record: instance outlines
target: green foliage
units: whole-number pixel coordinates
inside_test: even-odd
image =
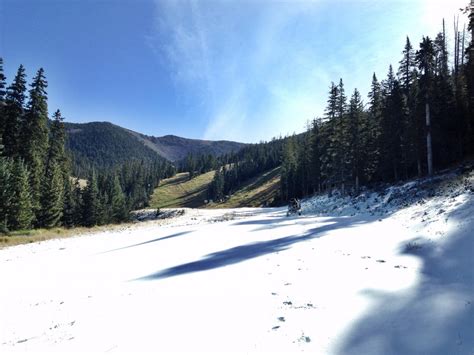
[[[11,157],[18,157],[20,152],[20,133],[21,133],[24,111],[24,104],[26,92],[26,78],[25,69],[21,64],[13,81],[13,82],[7,89],[5,101],[5,106],[3,112],[3,129],[0,130],[3,134],[4,154]]]
[[[77,201],[75,198],[74,189],[69,178],[64,181],[64,200],[63,207],[61,224],[66,227],[69,228],[79,225],[75,216],[77,209]]]
[[[224,179],[225,171],[221,171],[224,170],[220,168],[216,170],[214,177],[208,188],[208,199],[210,200],[217,201],[215,202],[221,201],[224,197]]]
[[[96,225],[100,223],[101,209],[100,200],[97,182],[97,177],[95,172],[93,172],[90,177],[88,181],[87,185],[82,195],[82,225],[87,227],[91,227]]]
[[[11,190],[11,199],[10,206],[7,218],[7,224],[9,229],[25,229],[30,228],[34,219],[34,214],[32,210],[31,195],[29,183],[29,172],[22,160],[17,160],[13,163],[10,186]]]
[[[118,176],[114,176],[113,187],[111,196],[111,200],[112,218],[113,222],[117,222],[126,221],[128,218],[128,210],[126,204],[125,196],[122,190]]]
[[[20,149],[20,154],[23,158],[30,171],[30,179],[33,208],[37,216],[41,208],[40,204],[41,186],[44,170],[44,163],[48,147],[48,114],[46,89],[47,85],[44,74],[44,70],[40,69],[34,79],[29,92],[29,100],[25,114],[22,129],[20,133],[21,142]]]
[[[10,160],[0,156],[0,233],[8,232],[8,216],[10,211],[11,205],[10,207],[12,197],[11,178],[12,169],[12,165]]]
[[[50,228],[58,225],[63,215],[64,203],[64,184],[62,171],[60,165],[56,162],[51,162],[48,167],[45,173],[42,185],[41,198],[40,200],[41,204],[41,210],[38,222],[41,227]]]
[[[66,150],[71,154],[72,166],[72,172],[75,177],[87,178],[92,170],[104,172],[114,170],[115,168],[133,161],[142,161],[152,164],[157,160],[165,162],[164,158],[161,158],[152,150],[140,142],[133,134],[122,128],[106,122],[94,122],[85,124],[78,124],[66,123],[67,136],[66,141]]]

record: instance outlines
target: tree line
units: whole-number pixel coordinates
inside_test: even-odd
[[[215,175],[208,188],[207,194],[209,200],[218,201],[233,193],[247,180],[281,165],[281,154],[285,140],[286,139],[280,138],[269,142],[247,145],[238,152],[226,155],[222,157],[222,164],[217,167]]]
[[[357,89],[347,98],[342,78],[337,84],[331,83],[324,117],[312,120],[309,130],[299,137],[291,137],[286,140],[282,153],[281,197],[285,201],[292,197],[302,197],[308,194],[337,187],[344,192],[358,193],[361,186],[381,182],[395,182],[417,176],[432,175],[434,170],[447,167],[474,154],[474,50],[472,40],[464,51],[465,35],[456,29],[455,47],[450,66],[444,22],[443,29],[434,40],[424,36],[416,51],[407,36],[397,73],[390,64],[386,79],[379,81],[374,72],[368,99],[368,105],[364,104],[360,93]],[[469,30],[473,31],[473,18],[471,14]]]
[[[381,81],[373,74],[367,105],[357,89],[347,96],[343,80],[331,83],[324,117],[313,119],[304,133],[249,146],[230,157],[227,163],[217,168],[215,176],[208,189],[209,198],[217,201],[236,190],[246,180],[281,164],[280,201],[285,202],[294,197],[303,197],[310,194],[338,188],[344,193],[358,193],[361,187],[382,182],[395,182],[417,176],[432,175],[435,170],[445,168],[474,154],[474,48],[472,36],[469,45],[465,46],[467,34],[455,25],[455,42],[452,56],[448,52],[444,20],[442,30],[434,39],[423,37],[416,50],[407,36],[397,71],[390,65],[385,79]],[[472,33],[474,29],[474,19],[471,11],[468,30]]]
[[[89,226],[129,220],[129,210],[146,206],[154,188],[158,185],[160,179],[174,173],[169,164],[161,159],[150,161],[131,161],[99,171],[92,169],[88,172],[86,186],[81,186],[79,179],[71,177],[71,160],[65,147],[66,137],[63,118],[59,110],[55,111],[50,121],[48,112],[47,83],[43,68],[38,70],[27,92],[26,70],[21,64],[11,84],[7,86],[3,68],[3,59],[0,57],[0,232],[41,227],[48,228],[59,226]]]

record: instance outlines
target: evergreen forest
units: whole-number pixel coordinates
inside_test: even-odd
[[[472,39],[474,30],[474,18],[471,12],[468,30],[460,30],[458,23],[454,24],[454,43],[452,51],[448,50],[445,22],[435,38],[423,37],[419,45],[413,45],[408,36],[397,67],[389,66],[386,77],[380,80],[374,72],[366,102],[358,90],[347,93],[342,79],[330,84],[325,115],[311,121],[306,132],[300,134],[246,147],[220,166],[209,188],[209,198],[218,201],[235,191],[244,180],[281,164],[280,203],[284,203],[293,197],[300,197],[337,188],[343,193],[357,194],[362,187],[382,183],[394,183],[413,177],[430,176],[435,172],[468,158],[472,158],[474,151],[474,47]]]
[[[55,111],[50,120],[48,111],[47,82],[43,68],[39,69],[27,89],[26,69],[21,65],[9,86],[3,70],[3,59],[0,60],[0,232],[38,228],[91,226],[128,221],[130,210],[147,206],[149,198],[160,179],[174,174],[174,169],[170,163],[158,157],[143,156],[143,159],[132,159],[117,161],[111,160],[101,166],[86,164],[81,161],[72,162],[66,147],[66,134],[63,116],[59,110]],[[85,184],[78,179],[76,174],[87,178]]]

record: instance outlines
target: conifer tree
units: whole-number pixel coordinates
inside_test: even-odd
[[[98,190],[96,173],[93,171],[89,179],[88,180],[87,185],[82,195],[82,223],[84,226],[91,227],[96,225],[99,223],[100,213],[99,191]]]
[[[46,91],[47,83],[44,76],[44,70],[40,69],[33,80],[29,94],[29,100],[25,114],[25,118],[23,121],[23,127],[21,133],[21,154],[30,171],[32,201],[34,209],[37,214],[40,209],[40,205],[39,201],[41,192],[41,182],[44,172],[44,164],[46,157],[48,146],[48,120],[47,97]]]
[[[128,220],[128,212],[125,199],[125,196],[122,190],[119,179],[116,174],[114,177],[112,193],[111,197],[112,219],[113,222],[120,222]]]
[[[341,186],[342,192],[345,193],[345,185],[348,173],[348,151],[349,145],[348,130],[348,126],[346,114],[347,104],[347,99],[342,78],[341,77],[338,87],[338,93],[336,115],[337,115],[336,120],[334,135],[332,139],[333,151],[333,159],[336,171],[335,181],[338,181]]]
[[[225,183],[224,179],[225,173],[222,168],[218,168],[215,173],[214,177],[210,185],[208,192],[208,196],[210,200],[214,200],[216,202],[220,201],[224,196],[224,187]]]
[[[76,204],[76,200],[74,198],[74,189],[71,183],[71,179],[66,179],[64,185],[64,199],[61,224],[67,228],[71,228],[77,225],[76,222],[75,214],[77,210]]]
[[[403,88],[405,96],[409,97],[410,88],[412,84],[413,80],[413,72],[416,68],[415,57],[415,53],[410,41],[409,37],[407,35],[405,46],[403,52],[402,51],[403,56],[401,61],[399,62],[400,66],[398,71],[398,75],[401,86]]]
[[[76,178],[74,182],[72,193],[72,198],[73,200],[72,205],[74,206],[73,213],[73,225],[75,226],[82,225],[83,223],[83,209],[82,190],[80,184],[79,179]]]
[[[10,205],[12,196],[11,177],[11,161],[3,157],[0,157],[0,233],[4,233],[8,231],[8,217],[11,206]]]
[[[7,89],[4,112],[4,128],[3,133],[4,155],[11,157],[18,157],[20,150],[20,134],[22,126],[24,111],[24,107],[26,88],[26,76],[24,67],[20,65],[13,82]]]
[[[32,209],[29,180],[29,174],[26,166],[21,159],[14,161],[12,169],[11,187],[12,197],[11,199],[7,222],[10,229],[25,229],[30,228],[34,217]]]
[[[64,184],[62,171],[58,163],[52,161],[46,171],[42,185],[41,198],[40,197],[41,206],[41,210],[39,218],[39,223],[41,227],[50,228],[59,225],[63,213],[64,205]]]
[[[420,83],[421,92],[425,102],[426,132],[427,161],[428,169],[428,175],[433,175],[433,161],[432,138],[431,117],[430,106],[432,98],[434,71],[434,52],[433,43],[429,37],[424,37],[420,44],[420,48],[417,52],[416,56],[417,64],[421,74]]]
[[[65,150],[65,142],[66,136],[65,129],[63,121],[64,120],[59,109],[53,115],[53,120],[50,127],[50,140],[49,147],[47,155],[46,164],[46,169],[51,163],[56,163],[60,166],[61,171],[66,172],[67,168],[67,162]]]
[[[365,166],[365,171],[368,181],[371,181],[376,178],[376,174],[378,171],[380,163],[382,149],[382,131],[383,109],[383,98],[381,86],[374,72],[372,79],[371,90],[368,95],[369,99],[369,105],[367,123],[367,137],[366,146],[367,160]]]
[[[359,92],[356,88],[350,100],[348,116],[349,122],[349,137],[348,156],[348,160],[350,167],[351,174],[354,180],[355,190],[357,194],[359,192],[360,182],[363,177],[365,158],[365,150],[364,148],[366,139],[365,138],[365,122],[363,103]]]

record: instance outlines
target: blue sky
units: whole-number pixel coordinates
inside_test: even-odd
[[[25,65],[30,80],[39,67],[44,67],[49,83],[49,100],[50,112],[59,107],[68,122],[108,121],[146,134],[158,136],[170,134],[203,139],[227,139],[245,142],[256,142],[274,137],[303,131],[308,120],[323,114],[329,85],[342,77],[349,95],[356,86],[366,98],[373,71],[381,79],[385,78],[390,62],[397,68],[407,34],[416,48],[423,34],[434,37],[441,28],[442,17],[446,18],[448,32],[452,32],[452,18],[468,0],[254,0],[97,0],[0,0],[0,54],[3,58],[7,80],[11,80],[19,64]]]

